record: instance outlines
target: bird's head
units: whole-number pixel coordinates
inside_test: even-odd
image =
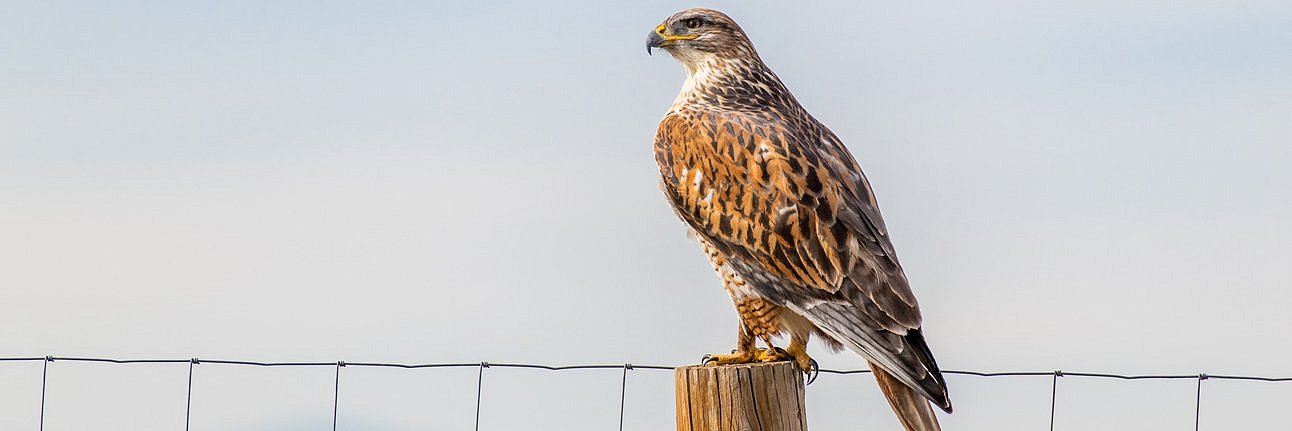
[[[661,48],[667,51],[689,69],[693,70],[702,64],[718,60],[737,59],[756,55],[752,45],[743,31],[732,19],[723,13],[712,9],[692,8],[676,13],[657,26],[649,35],[646,43],[649,54],[653,48]]]

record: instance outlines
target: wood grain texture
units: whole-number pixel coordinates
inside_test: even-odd
[[[792,362],[776,362],[717,366],[709,365],[682,367],[675,370],[677,431],[807,431],[803,376]]]

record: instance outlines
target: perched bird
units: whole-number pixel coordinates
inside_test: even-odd
[[[706,355],[706,362],[721,364],[792,360],[806,373],[817,366],[805,351],[809,337],[815,333],[835,350],[846,347],[867,360],[881,389],[906,429],[924,431],[940,429],[929,402],[949,413],[952,409],[945,382],[923,337],[921,313],[893,247],[867,178],[839,138],[807,112],[761,59],[742,29],[727,15],[711,9],[687,9],[668,18],[648,35],[647,50],[660,47],[685,66],[687,77],[681,91],[658,127],[653,146],[661,177],[661,188],[677,214],[691,229],[733,300],[740,319],[737,349],[730,355]],[[783,350],[773,346],[773,337],[789,334],[789,343]],[[756,349],[756,339],[762,339],[767,348]]]

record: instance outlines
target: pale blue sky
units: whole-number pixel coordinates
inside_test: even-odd
[[[744,26],[762,55],[804,105],[848,143],[870,177],[926,316],[926,336],[945,369],[1290,374],[1292,196],[1292,4],[1280,1],[1151,1],[1031,2],[1002,0],[971,3],[590,2],[406,3],[395,2],[25,3],[8,5],[0,19],[0,227],[0,356],[204,357],[267,360],[684,364],[733,347],[735,320],[727,297],[657,190],[650,138],[684,76],[667,55],[645,56],[643,38],[661,19],[686,6],[724,9]],[[183,420],[184,368],[51,364],[48,429],[172,429]],[[331,370],[254,370],[203,365],[195,377],[194,430],[321,429],[331,424]],[[483,429],[611,429],[616,421],[619,373],[488,370]],[[470,425],[473,371],[346,370],[343,376],[342,429],[457,429]],[[1193,382],[1123,382],[1061,380],[1057,429],[1192,429]],[[948,377],[958,412],[942,419],[948,429],[1043,429],[1047,424],[1049,379],[992,379]],[[868,376],[825,377],[807,392],[813,429],[896,427]],[[1292,385],[1206,382],[1202,429],[1232,429],[1284,420]],[[0,366],[0,429],[35,428],[39,364]],[[640,371],[630,375],[628,430],[671,427],[669,373]],[[857,358],[815,351],[826,368],[860,368]],[[572,408],[600,404],[593,415]]]

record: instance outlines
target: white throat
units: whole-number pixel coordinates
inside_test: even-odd
[[[713,58],[701,59],[694,59],[698,61],[685,61],[690,59],[678,58],[687,72],[687,76],[677,97],[670,107],[670,112],[674,112],[681,108],[692,95],[696,92],[697,88],[705,86],[716,76],[715,69],[716,62]]]

